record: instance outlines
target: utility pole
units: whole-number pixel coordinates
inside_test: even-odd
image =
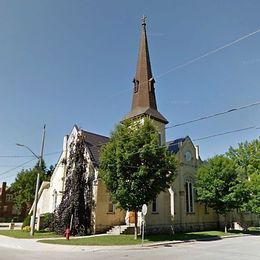
[[[38,195],[40,180],[40,173],[42,166],[43,158],[43,154],[45,138],[45,131],[46,125],[44,125],[43,129],[41,147],[40,156],[37,155],[27,146],[26,145],[17,143],[16,145],[22,147],[24,147],[30,151],[38,160],[38,168],[36,186],[35,193],[35,197],[33,205],[33,215],[31,221],[31,228],[30,235],[33,236],[34,236],[35,227],[35,223],[37,210],[38,199]]]
[[[35,223],[37,210],[38,199],[38,195],[40,180],[40,172],[42,167],[43,155],[44,146],[45,138],[45,131],[46,125],[44,125],[43,130],[42,137],[41,148],[41,152],[39,158],[38,156],[39,162],[37,177],[35,193],[34,205],[33,210],[33,215],[31,221],[31,228],[30,235],[33,236],[34,236],[35,227]]]

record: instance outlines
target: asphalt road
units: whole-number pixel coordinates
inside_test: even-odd
[[[247,236],[210,241],[191,242],[172,244],[160,245],[142,248],[138,246],[126,247],[108,247],[76,246],[71,246],[51,245],[39,243],[34,240],[16,239],[0,236],[0,260],[29,260],[33,259],[42,260],[55,260],[59,259],[66,260],[86,260],[90,259],[94,260],[99,259],[105,260],[116,259],[138,259],[161,260],[165,259],[206,260],[216,260],[214,259],[229,260],[235,259],[238,260],[260,260],[260,236]]]

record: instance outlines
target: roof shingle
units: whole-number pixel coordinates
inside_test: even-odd
[[[97,166],[99,165],[99,160],[101,147],[109,141],[109,138],[105,136],[100,135],[95,133],[88,132],[83,130],[82,132],[83,132],[85,138],[86,146],[88,147],[91,154],[94,165]]]

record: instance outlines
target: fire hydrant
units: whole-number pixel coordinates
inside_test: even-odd
[[[65,231],[65,236],[67,240],[69,240],[70,234],[70,230],[68,226]]]

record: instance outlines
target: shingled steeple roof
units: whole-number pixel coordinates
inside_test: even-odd
[[[125,118],[134,118],[143,116],[147,115],[154,119],[167,124],[168,122],[166,118],[161,115],[157,109],[154,85],[155,81],[152,75],[152,72],[150,60],[149,53],[147,37],[146,28],[146,17],[142,17],[142,21],[141,38],[136,71],[135,77],[133,81],[134,85],[134,90],[132,102],[132,108],[130,113]]]

